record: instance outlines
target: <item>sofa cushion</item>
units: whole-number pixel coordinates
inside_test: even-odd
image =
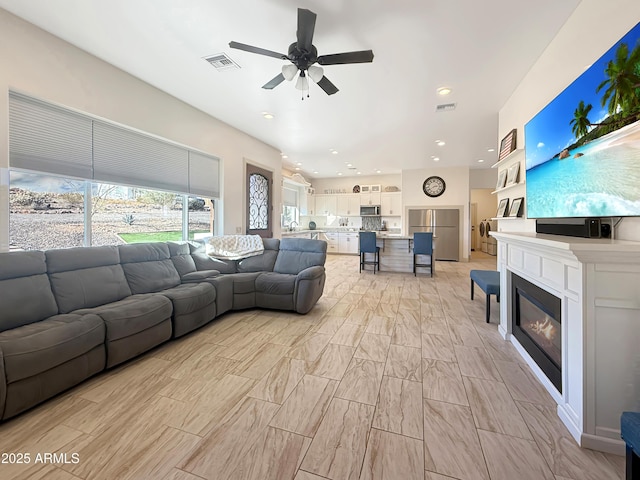
[[[215,302],[216,294],[215,288],[210,283],[188,283],[179,285],[173,288],[164,290],[160,293],[168,298],[172,301],[174,310],[173,315],[176,316],[186,314],[200,310]]]
[[[0,332],[43,320],[58,314],[58,307],[55,300],[46,271],[45,254],[39,251],[0,253]]]
[[[157,292],[180,284],[180,277],[173,263],[170,259],[168,246],[164,243],[158,242],[154,243],[147,243],[119,245],[120,260],[129,286],[133,294],[139,294]]]
[[[81,309],[73,312],[77,314],[96,314],[103,320],[106,326],[106,341],[112,341],[127,337],[145,330],[170,318],[173,310],[171,301],[164,296],[155,294],[136,294],[119,301],[89,309]]]
[[[206,281],[211,278],[219,276],[220,272],[216,270],[205,270],[201,271],[197,271],[185,274],[181,276],[181,281],[184,283],[196,283]]]
[[[190,249],[188,243],[167,242],[170,253],[171,259],[181,278],[188,273],[195,272],[197,269],[194,261],[190,254]]]
[[[0,280],[12,279],[22,277],[27,277],[35,275],[44,274],[47,272],[44,252],[40,251],[22,251],[18,252],[8,252],[0,253]]]
[[[54,316],[48,319],[0,333],[0,348],[3,352],[6,380],[10,383],[31,377],[75,358],[83,355],[104,342],[105,336],[105,324],[97,315],[62,314]]]
[[[263,238],[264,250],[262,254],[246,258],[238,261],[237,266],[237,272],[269,272],[273,271],[274,265],[277,257],[279,246],[279,239]]]
[[[259,272],[252,272],[250,273],[239,273],[232,275],[233,283],[233,293],[236,294],[255,293],[255,285],[256,279],[262,274]]]
[[[280,242],[280,247],[274,267],[273,271],[279,273],[294,274],[294,275],[311,266],[321,266],[325,264],[327,243],[321,240],[302,239],[290,238],[283,238]]]
[[[256,292],[279,295],[283,295],[285,294],[292,295],[294,292],[296,279],[296,275],[283,274],[271,272],[265,272],[258,276],[255,282],[255,286]]]
[[[101,247],[82,247],[63,249],[56,249],[45,252],[51,285],[61,314],[84,308],[89,308],[117,301],[128,296],[132,293],[126,280],[123,269],[119,263],[119,255],[117,247],[111,246]]]

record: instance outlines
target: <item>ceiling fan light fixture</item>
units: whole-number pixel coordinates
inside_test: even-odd
[[[323,77],[324,76],[324,72],[323,68],[313,65],[308,67],[308,74],[311,79],[315,82],[319,82]]]
[[[295,65],[291,64],[287,64],[282,67],[282,73],[286,81],[292,81],[293,79],[296,75],[298,71],[298,69]]]
[[[295,86],[296,89],[304,91],[309,90],[309,85],[308,80],[304,74],[303,70],[299,76]]]

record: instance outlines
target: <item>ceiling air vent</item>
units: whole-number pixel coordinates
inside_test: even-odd
[[[224,71],[234,69],[238,69],[241,67],[224,53],[219,53],[221,54],[217,54],[205,57],[203,58],[207,61],[215,68],[219,71]]]
[[[451,111],[455,110],[456,106],[456,103],[448,103],[446,104],[441,104],[436,106],[436,112],[442,112]]]

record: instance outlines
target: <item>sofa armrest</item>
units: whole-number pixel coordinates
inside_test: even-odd
[[[322,295],[326,277],[324,266],[312,266],[301,271],[296,277],[294,293],[294,308],[296,312],[303,314],[308,313],[313,307]]]
[[[216,270],[202,270],[188,273],[181,276],[181,283],[197,283],[207,281],[207,279],[213,278],[219,276],[220,272]]]
[[[304,280],[311,280],[316,279],[320,277],[325,274],[325,269],[321,266],[312,266],[303,270],[297,274],[297,281]]]

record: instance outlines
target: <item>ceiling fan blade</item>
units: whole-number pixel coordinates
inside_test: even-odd
[[[231,40],[228,47],[243,50],[249,52],[272,57],[280,59],[288,59],[287,55],[269,50],[236,42]]]
[[[272,89],[277,86],[285,80],[284,74],[280,73],[266,84],[261,87],[264,89]]]
[[[323,76],[317,83],[317,85],[321,87],[328,95],[331,95],[336,93],[339,91],[337,87],[325,76]]]
[[[374,57],[372,50],[361,51],[349,52],[319,56],[317,59],[317,63],[324,65],[344,64],[361,63],[365,63],[372,62]]]
[[[316,20],[316,14],[310,10],[298,8],[297,48],[303,51],[310,52],[311,50]]]

